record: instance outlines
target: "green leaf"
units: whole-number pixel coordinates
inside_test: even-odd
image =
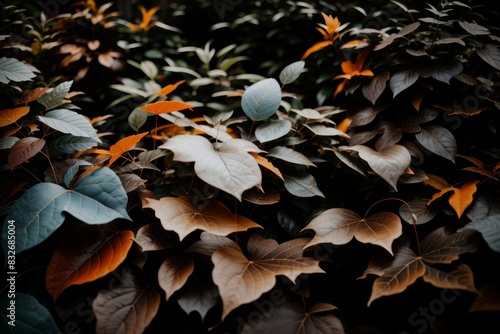
[[[417,80],[419,76],[417,72],[413,70],[405,70],[400,72],[395,73],[390,79],[390,87],[393,93],[393,97],[394,97],[407,88],[414,84]]]
[[[30,79],[36,76],[29,67],[20,61],[14,58],[10,58],[2,57],[0,60],[0,82],[7,84],[11,81],[17,82],[28,81],[33,81]]]
[[[83,137],[71,135],[64,135],[53,140],[49,146],[49,151],[51,155],[71,154],[94,147],[98,144],[95,139],[87,137]]]
[[[450,131],[443,127],[435,125],[430,125],[432,126],[428,126],[419,133],[416,134],[416,138],[420,144],[430,151],[449,160],[454,163],[457,150],[457,144],[455,139],[453,135]]]
[[[311,197],[316,196],[325,197],[323,193],[318,189],[317,183],[313,176],[305,171],[300,171],[292,174],[284,174],[284,185],[288,192],[298,197]]]
[[[73,81],[66,81],[58,85],[51,91],[37,98],[37,101],[46,107],[46,110],[49,110],[58,106],[63,102],[64,97],[68,94],[71,87]]]
[[[24,193],[9,209],[8,217],[6,217],[3,229],[3,250],[7,255],[7,244],[5,240],[8,230],[8,220],[15,220],[16,234],[16,251],[19,253],[35,246],[42,242],[61,226],[65,219],[67,213],[88,224],[104,224],[119,218],[130,219],[126,210],[127,196],[117,175],[108,168],[103,167],[85,176],[77,182],[72,190],[67,190],[60,186],[52,183],[41,183],[37,184]]]
[[[500,50],[496,46],[489,44],[488,44],[484,46],[484,47],[476,49],[477,54],[487,63],[489,64],[498,70],[500,70]]]
[[[73,111],[66,109],[57,109],[46,113],[44,116],[38,116],[39,120],[43,123],[54,129],[67,134],[71,134],[75,136],[86,137],[91,138],[100,143],[102,142],[97,135],[95,130],[92,126],[88,119],[81,115]]]
[[[137,132],[139,132],[139,129],[145,124],[150,113],[147,112],[143,110],[136,108],[130,114],[128,118],[128,122],[131,128]]]
[[[244,112],[252,121],[263,120],[273,115],[279,108],[281,101],[281,90],[278,82],[272,78],[268,78],[255,83],[245,90],[242,97],[241,105]]]
[[[300,75],[305,65],[305,61],[297,61],[285,67],[281,72],[279,76],[279,78],[282,84],[288,84],[296,80]]]
[[[491,249],[496,252],[500,252],[500,214],[489,216],[481,220],[471,223],[467,225],[458,231],[465,230],[475,230],[481,233],[483,238]]]
[[[256,129],[255,134],[256,138],[262,143],[271,141],[279,138],[288,134],[292,127],[292,123],[288,120],[271,120],[261,125]]]
[[[37,299],[32,296],[17,291],[14,298],[8,298],[7,293],[3,294],[0,302],[1,310],[0,332],[6,334],[10,333],[23,334],[58,334],[60,331],[55,321],[49,311],[44,306],[39,303]],[[14,306],[15,308],[15,317],[14,326],[8,323],[13,319],[8,316],[12,313],[7,309],[12,306],[11,302],[15,302]]]
[[[70,186],[73,179],[77,173],[79,169],[80,164],[76,162],[66,171],[66,172],[64,175],[64,182],[67,187],[69,187]]]

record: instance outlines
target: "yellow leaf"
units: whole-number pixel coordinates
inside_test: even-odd
[[[184,109],[188,109],[192,110],[193,105],[178,101],[162,101],[158,102],[152,103],[139,108],[140,109],[156,115],[166,113],[170,113],[175,111],[179,111]]]
[[[146,132],[139,134],[130,136],[123,138],[120,140],[115,144],[110,147],[110,151],[111,157],[108,163],[108,167],[109,166],[115,161],[124,153],[126,152],[139,142],[147,133],[148,132]]]
[[[14,123],[29,112],[30,109],[29,106],[25,106],[27,107],[16,107],[18,108],[0,110],[0,127],[6,126]]]
[[[473,180],[475,181],[470,181],[466,183],[459,189],[454,188],[454,194],[451,195],[449,199],[449,203],[453,208],[457,214],[458,218],[460,218],[468,206],[472,203],[473,199],[473,195],[477,190],[476,184],[480,182],[477,180]]]

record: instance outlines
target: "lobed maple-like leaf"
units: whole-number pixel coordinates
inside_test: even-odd
[[[402,228],[400,218],[396,215],[390,212],[384,212],[373,214],[365,218],[360,217],[356,212],[347,209],[336,208],[325,211],[313,219],[303,230],[307,229],[311,229],[315,231],[315,237],[305,246],[308,247],[322,243],[331,243],[337,245],[347,244],[354,236],[359,242],[376,244],[386,249],[389,253],[393,253],[391,247],[393,241],[402,234]]]
[[[251,228],[261,227],[260,225],[243,216],[231,213],[221,202],[214,200],[207,201],[201,208],[196,208],[191,202],[189,196],[183,196],[179,197],[164,197],[159,200],[151,198],[146,198],[148,203],[142,207],[153,209],[157,218],[159,218],[164,229],[173,231],[177,233],[181,241],[189,234],[198,229],[212,233],[221,236],[225,236],[231,233],[236,232],[245,231]]]
[[[70,235],[63,239],[54,252],[47,268],[45,284],[50,295],[56,300],[63,291],[70,286],[91,282],[110,273],[120,265],[126,257],[132,244],[133,232],[128,230],[120,231],[113,225],[99,225],[95,226],[83,224],[75,228],[74,234]]]
[[[212,274],[213,280],[218,287],[223,303],[222,320],[233,310],[243,304],[249,303],[257,299],[264,293],[272,289],[276,282],[276,275],[284,275],[293,282],[301,274],[325,273],[318,265],[319,261],[309,257],[305,257],[303,253],[304,246],[309,242],[310,238],[298,238],[279,244],[275,239],[265,239],[257,234],[250,236],[247,246],[249,259],[240,251],[231,247],[222,247],[213,252],[212,259],[214,266]]]

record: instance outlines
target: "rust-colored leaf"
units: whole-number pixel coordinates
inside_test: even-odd
[[[469,171],[474,173],[482,175],[492,179],[496,181],[498,181],[498,180],[494,175],[493,173],[482,168],[474,167],[467,167],[462,169],[463,170]]]
[[[475,299],[473,303],[469,309],[469,312],[494,311],[500,311],[500,283],[497,281],[489,281],[484,284],[479,290],[479,295]]]
[[[476,184],[480,182],[477,180],[473,180],[475,181],[470,181],[465,183],[460,189],[455,189],[453,194],[449,197],[449,203],[453,208],[457,214],[458,218],[460,218],[469,205],[473,202],[473,195],[477,190]]]
[[[474,157],[470,156],[468,156],[460,154],[456,154],[456,157],[462,158],[467,160],[475,165],[479,168],[483,168],[484,167],[484,163],[480,160]]]
[[[188,196],[182,196],[180,197],[164,197],[159,200],[147,198],[148,204],[143,207],[154,209],[156,217],[160,219],[162,226],[167,230],[171,230],[177,233],[181,241],[189,234],[198,229],[212,233],[216,235],[225,236],[231,233],[236,232],[245,231],[251,228],[262,227],[246,217],[231,213],[222,203],[216,200],[209,200],[205,201],[198,207],[193,206]]]
[[[187,109],[193,110],[191,109],[196,106],[194,105],[178,101],[161,101],[149,104],[138,108],[140,109],[156,115]]]
[[[30,108],[31,107],[28,106],[24,107],[16,107],[18,108],[0,110],[0,127],[3,127],[14,123],[29,112]]]
[[[264,193],[259,189],[255,187],[248,190],[243,193],[242,198],[247,201],[259,205],[271,205],[279,202],[280,198],[280,193],[278,189],[274,187],[268,186],[270,187],[264,187]]]
[[[9,151],[8,158],[8,163],[11,170],[25,161],[35,156],[43,148],[45,144],[45,140],[34,137],[26,137],[19,140],[13,145]]]
[[[319,261],[303,255],[303,248],[311,240],[307,238],[298,238],[279,244],[273,239],[265,239],[257,234],[250,236],[247,246],[249,259],[241,252],[231,247],[223,247],[216,250],[211,257],[215,267],[212,273],[214,282],[218,287],[223,303],[222,320],[226,317],[229,313],[240,305],[252,302],[274,287],[277,275],[284,275],[293,282],[301,274],[325,273],[318,265]]]
[[[170,84],[162,88],[161,91],[159,91],[153,90],[153,93],[165,97],[172,92],[181,84],[185,82],[187,80],[181,80],[174,84]]]
[[[14,98],[12,99],[15,105],[24,104],[26,104],[35,100],[39,97],[43,95],[50,88],[48,87],[38,87],[28,92],[21,98]]]
[[[170,231],[166,231],[159,223],[151,223],[141,227],[137,232],[136,236],[133,240],[140,246],[143,252],[151,251],[155,251],[167,249],[176,245],[179,243],[178,235]]]
[[[334,208],[325,211],[313,219],[304,229],[311,229],[315,231],[315,237],[308,243],[307,247],[322,243],[331,243],[337,245],[347,244],[354,236],[359,242],[375,244],[385,248],[388,252],[392,254],[391,246],[393,241],[402,234],[402,228],[400,218],[396,215],[390,212],[383,212],[374,214],[364,218],[360,217],[357,213],[347,209]]]
[[[423,278],[425,282],[431,283],[434,286],[447,289],[459,289],[469,291],[474,293],[478,293],[478,291],[474,285],[474,278],[473,273],[470,267],[462,263],[453,271],[447,272],[431,267],[427,266],[427,271]]]
[[[91,282],[108,274],[118,267],[126,257],[132,244],[133,232],[128,230],[120,231],[113,225],[109,224],[96,226],[92,225],[82,224],[74,229],[74,233],[63,239],[54,252],[47,269],[46,276],[46,288],[55,301],[63,291],[70,286]]]
[[[121,139],[115,144],[111,146],[109,151],[111,155],[111,157],[108,163],[108,166],[112,166],[110,165],[117,160],[121,155],[129,150],[139,142],[147,133],[147,132],[139,134],[129,136]]]
[[[95,334],[104,334],[115,333],[132,334],[143,333],[156,315],[158,311],[161,301],[160,294],[153,288],[145,285],[133,277],[130,270],[122,270],[118,275],[120,281],[113,284],[108,284],[108,289],[100,290],[97,295],[92,304],[92,309],[96,319]]]
[[[194,269],[194,262],[189,258],[181,256],[171,256],[164,261],[160,267],[158,273],[158,282],[161,288],[165,291],[166,295],[167,302],[172,295],[172,294],[184,286],[184,285]]]

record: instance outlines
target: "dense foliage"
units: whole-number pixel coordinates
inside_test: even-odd
[[[172,330],[181,333],[477,333],[493,325],[500,309],[500,280],[496,269],[500,260],[500,90],[500,33],[491,7],[475,1],[424,3],[405,1],[328,2],[324,1],[207,1],[143,2],[56,1],[4,1],[1,11],[4,23],[0,35],[0,124],[2,244],[6,276],[1,294],[1,333],[155,333]]]

